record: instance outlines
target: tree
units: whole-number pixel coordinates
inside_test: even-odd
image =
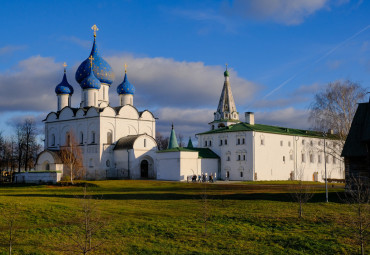
[[[65,146],[61,146],[60,155],[61,161],[69,172],[69,177],[72,185],[74,179],[81,179],[83,178],[85,173],[83,165],[83,161],[81,148],[79,147],[75,136],[73,132],[68,132],[67,135],[66,140],[66,144]]]
[[[164,137],[161,133],[157,132],[156,135],[156,140],[158,148],[158,150],[163,150],[167,149],[169,140],[169,137]]]
[[[313,196],[313,191],[311,187],[303,182],[304,174],[304,167],[301,167],[297,173],[297,183],[292,185],[291,188],[291,195],[294,201],[298,203],[299,207],[298,208],[298,217],[301,219],[303,216],[303,205],[307,203]]]
[[[315,95],[314,99],[309,108],[309,119],[313,125],[313,129],[325,133],[330,129],[337,135],[339,144],[333,143],[332,148],[329,145],[327,153],[331,154],[339,160],[341,160],[340,154],[349,131],[354,116],[357,108],[357,104],[363,100],[366,94],[366,90],[358,83],[347,80],[345,81],[337,81],[329,83],[326,87]]]
[[[354,214],[350,216],[346,222],[350,229],[353,233],[357,244],[359,245],[361,253],[363,255],[365,254],[365,250],[366,244],[369,239],[370,215],[370,204],[369,206],[370,198],[370,192],[369,179],[365,177],[365,178],[351,176],[350,179],[351,186],[345,191],[344,198],[341,198],[344,202],[349,204],[351,209]]]
[[[102,248],[103,244],[107,243],[107,239],[96,239],[96,236],[101,233],[104,229],[108,227],[109,221],[101,216],[100,212],[98,209],[97,200],[92,198],[87,192],[86,185],[83,190],[83,195],[80,200],[80,210],[76,215],[72,222],[68,222],[69,228],[67,232],[63,227],[61,229],[67,237],[67,242],[58,244],[62,246],[57,248],[63,251],[75,253],[80,254],[89,254],[97,251]]]
[[[179,143],[179,147],[184,147],[185,146],[184,141],[184,137],[180,132],[179,134],[178,132],[177,137]]]

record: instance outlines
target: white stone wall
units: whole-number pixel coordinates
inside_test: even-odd
[[[174,152],[165,152],[157,153],[157,179],[164,180],[183,181],[187,181],[187,176],[198,175],[196,176],[205,174],[208,178],[211,174],[217,178],[218,170],[218,159],[202,159],[198,158],[198,152],[180,151]]]
[[[62,173],[54,172],[26,172],[22,173],[16,173],[14,178],[14,182],[17,183],[32,183],[36,184],[49,183],[54,183],[54,184],[60,181],[62,176]]]

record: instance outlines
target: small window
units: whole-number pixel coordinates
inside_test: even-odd
[[[291,146],[291,142],[289,140],[288,145],[290,148]]]
[[[243,177],[243,172],[240,172],[240,177]]]
[[[230,156],[227,156],[227,161],[230,161]]]
[[[83,132],[80,132],[80,144],[83,144]]]
[[[283,146],[283,141],[280,141],[280,146]]]
[[[112,132],[108,132],[107,135],[107,144],[112,144]]]
[[[303,152],[301,156],[302,157],[302,161],[304,164],[305,160],[305,154]]]
[[[320,163],[321,165],[322,161],[321,155],[318,155],[318,163]]]
[[[228,170],[226,173],[226,178],[229,178],[230,176],[230,172]]]
[[[243,155],[243,159],[245,162],[246,158],[246,155]]]
[[[91,143],[95,143],[95,133],[93,130],[91,134],[92,136]]]
[[[310,163],[314,163],[314,158],[313,154],[310,154]]]
[[[241,159],[241,155],[238,155],[238,161],[242,160]]]
[[[283,161],[285,164],[285,156],[283,156]]]
[[[293,154],[290,154],[290,160],[293,160]]]
[[[144,147],[146,147],[146,139],[144,139]]]
[[[333,157],[333,161],[332,159],[333,164],[336,164],[336,159],[334,155]]]
[[[302,140],[302,145],[305,145],[305,140]]]
[[[261,139],[261,145],[264,145],[264,139]]]
[[[319,140],[318,145],[321,146],[321,141],[320,142]]]
[[[313,146],[313,141],[310,141],[310,146]]]
[[[245,144],[245,138],[242,139],[242,144]]]
[[[212,124],[212,130],[216,129],[215,128],[214,124],[213,126]]]
[[[106,162],[106,166],[109,167],[110,167],[110,161],[108,159]]]
[[[207,147],[207,141],[205,141],[204,146]]]
[[[224,144],[227,145],[227,139],[225,139]]]
[[[325,158],[327,164],[331,163],[329,161],[329,157],[328,154]]]
[[[237,143],[239,146],[240,142],[240,138],[237,139]]]
[[[50,165],[51,164],[47,163],[45,165],[45,170],[50,170]]]
[[[212,141],[209,141],[209,146],[212,146]]]
[[[220,144],[218,145],[222,146],[223,144],[223,140],[220,140]]]

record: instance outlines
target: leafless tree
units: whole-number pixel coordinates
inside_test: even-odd
[[[161,133],[157,132],[156,135],[156,140],[158,148],[158,150],[163,150],[167,149],[169,141],[169,137],[164,137]]]
[[[57,247],[61,250],[68,253],[87,254],[99,251],[103,247],[101,246],[105,244],[109,241],[103,238],[103,239],[96,240],[96,236],[104,231],[104,230],[108,225],[108,220],[102,217],[98,208],[97,200],[92,198],[88,193],[85,186],[83,190],[83,195],[80,200],[80,210],[73,222],[69,222],[68,224],[70,227],[67,232],[62,228],[63,231],[66,235],[68,240],[64,243],[57,244],[62,247]]]
[[[203,189],[201,195],[201,200],[202,204],[201,209],[201,215],[204,228],[204,236],[207,236],[208,224],[207,226],[209,219],[209,207],[207,187],[207,183],[204,183]]]
[[[344,198],[341,199],[350,205],[354,214],[353,216],[349,217],[347,223],[352,231],[357,244],[359,245],[361,253],[363,255],[365,254],[365,249],[366,245],[369,240],[370,214],[370,204],[369,206],[370,198],[370,192],[369,179],[365,177],[364,178],[351,176],[349,181],[350,185],[345,192]]]
[[[68,175],[72,185],[74,179],[81,179],[84,177],[85,171],[83,164],[82,150],[79,146],[75,136],[73,132],[71,132],[71,131],[67,133],[67,137],[65,146],[61,146],[60,155],[61,160],[64,165],[66,169],[64,169],[69,171]]]
[[[357,108],[357,103],[361,102],[365,97],[367,91],[358,83],[347,80],[345,81],[337,81],[329,83],[323,90],[318,92],[310,106],[309,120],[312,122],[312,129],[326,133],[330,128],[336,134],[338,141],[327,145],[327,153],[333,155],[339,160],[341,160],[340,154],[349,131],[354,116]]]
[[[2,215],[3,221],[6,225],[2,228],[7,232],[7,240],[3,240],[6,242],[6,246],[8,247],[8,254],[11,255],[16,237],[16,232],[15,232],[19,216],[19,212],[20,212],[17,204],[13,203],[9,205],[9,206],[2,209]]]
[[[184,147],[185,146],[184,141],[184,137],[180,132],[179,134],[178,132],[177,137],[179,143],[179,147]]]
[[[296,180],[297,183],[291,185],[291,195],[294,201],[298,203],[299,207],[298,208],[298,217],[301,219],[303,216],[303,205],[307,203],[313,196],[313,190],[312,186],[306,184],[305,185],[303,181],[304,175],[304,167],[302,167],[298,170]]]

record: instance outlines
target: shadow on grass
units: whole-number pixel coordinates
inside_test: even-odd
[[[189,200],[200,199],[201,193],[197,194],[189,194],[167,193],[139,193],[117,194],[107,194],[101,193],[97,195],[92,195],[92,197],[102,200]],[[293,193],[250,193],[219,194],[213,194],[209,193],[208,198],[210,200],[238,200],[242,201],[255,200],[264,201],[291,202],[293,201],[292,197]],[[71,198],[79,198],[80,196],[73,195],[59,194],[39,194],[8,194],[3,196],[16,197],[43,197],[48,198],[48,197]],[[308,203],[318,203],[325,202],[325,193],[315,193],[312,199],[309,200]],[[343,192],[336,193],[336,192],[329,193],[330,202],[339,203],[343,203],[339,197],[343,197]]]

